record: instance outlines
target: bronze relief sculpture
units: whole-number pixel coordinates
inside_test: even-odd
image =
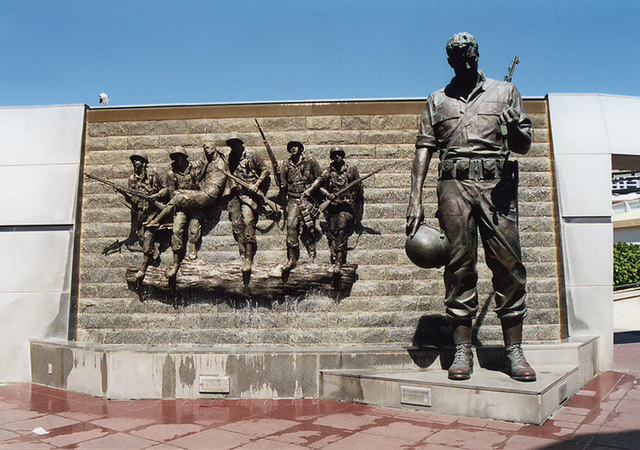
[[[255,265],[254,260],[258,247],[257,224],[261,215],[275,223],[281,214],[277,198],[268,198],[271,173],[262,157],[255,150],[245,148],[243,139],[235,132],[224,141],[229,148],[228,156],[219,151],[210,143],[204,144],[202,157],[191,158],[184,147],[176,147],[167,153],[171,162],[166,171],[151,169],[146,154],[137,152],[130,156],[134,169],[127,188],[89,173],[85,176],[109,185],[124,195],[132,210],[131,233],[142,247],[143,259],[139,267],[126,269],[126,278],[131,288],[148,297],[149,288],[172,292],[194,290],[216,295],[272,299],[284,296],[303,296],[313,291],[330,291],[339,296],[347,295],[356,279],[357,264],[346,264],[347,240],[354,226],[354,201],[362,201],[362,181],[355,166],[344,161],[344,151],[336,148],[330,150],[332,162],[323,172],[315,159],[304,155],[304,145],[299,141],[291,141],[286,145],[290,156],[282,165],[282,172],[272,163],[281,184],[278,198],[286,200],[283,228],[287,232],[284,240],[288,260],[283,264],[267,262]],[[209,223],[213,212],[226,207],[234,239],[237,243],[242,263],[208,263],[198,259],[198,250],[201,242],[203,222],[210,231],[216,222]],[[331,264],[316,264],[316,242],[323,237],[316,221],[322,211],[326,215]],[[160,253],[170,246],[172,250],[172,261],[168,269],[161,269]],[[309,263],[298,264],[300,241],[309,253]],[[138,250],[126,241],[116,241],[104,254],[110,254],[126,243],[130,251]]]

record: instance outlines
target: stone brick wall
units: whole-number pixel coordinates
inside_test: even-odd
[[[178,343],[207,344],[411,344],[434,332],[430,327],[444,315],[442,269],[426,270],[412,266],[404,252],[404,224],[410,186],[410,172],[419,117],[425,101],[387,101],[90,109],[87,114],[84,171],[102,176],[124,185],[131,170],[129,155],[135,150],[147,151],[152,167],[169,168],[167,150],[177,145],[185,146],[193,156],[200,155],[202,142],[213,141],[222,149],[227,135],[234,131],[242,134],[247,147],[255,149],[268,159],[253,118],[258,118],[279,160],[287,158],[286,143],[293,139],[303,141],[307,153],[318,159],[323,167],[328,164],[328,148],[336,143],[344,147],[349,162],[358,165],[361,175],[384,166],[385,170],[365,182],[364,226],[372,232],[350,240],[357,247],[349,253],[349,262],[358,263],[358,278],[349,297],[337,299],[324,295],[311,295],[306,298],[285,298],[269,303],[200,297],[185,299],[177,308],[167,299],[140,298],[126,286],[125,269],[140,263],[141,253],[126,250],[106,256],[101,253],[104,246],[129,234],[130,213],[120,195],[109,188],[85,178],[83,186],[79,280],[77,339],[84,342],[157,344]],[[525,265],[528,271],[528,313],[524,338],[529,341],[558,340],[562,335],[552,180],[546,100],[527,100],[524,104],[534,124],[534,141],[530,153],[520,159],[520,226]],[[239,259],[225,210],[218,224],[204,237],[199,258],[208,263],[223,263]],[[483,344],[500,341],[499,323],[492,310],[490,272],[483,263],[479,264],[481,309],[489,300],[477,337]],[[258,236],[257,262],[285,262],[285,234],[277,226]],[[436,225],[435,172],[432,165],[425,187],[425,209],[431,223]],[[325,238],[319,244],[318,262],[329,262]],[[170,249],[162,255],[162,266],[168,266],[171,256]],[[301,261],[307,259],[303,249]],[[485,261],[480,249],[479,260]]]

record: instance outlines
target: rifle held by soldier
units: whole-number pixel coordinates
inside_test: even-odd
[[[508,70],[508,74],[505,76],[504,81],[509,82],[511,82],[515,68],[516,65],[520,63],[519,57],[517,54],[513,59],[511,65],[510,65]]]
[[[252,185],[248,183],[233,175],[227,171],[214,166],[213,167],[221,172],[230,179],[234,181],[241,186],[245,188],[260,197],[260,198],[274,213],[278,213],[278,207],[276,203],[269,199],[266,195],[259,191],[252,192]]]
[[[163,209],[166,205],[159,202],[151,195],[125,187],[119,185],[111,181],[98,176],[87,173],[84,173],[85,176],[89,178],[97,181],[107,185],[113,188],[118,192],[126,196],[131,197],[138,197],[147,200],[151,202],[160,209]]]
[[[282,191],[284,184],[278,167],[278,163],[274,153],[257,119],[254,119],[262,138],[274,170],[274,177],[277,185],[280,191]]]
[[[339,190],[332,194],[328,195],[329,199],[323,202],[319,207],[319,211],[324,211],[331,203],[336,201],[340,196],[349,190],[353,187],[361,183],[365,180],[382,171],[385,167],[382,167],[370,173],[351,182],[343,188]],[[330,193],[327,192],[322,192],[326,195]]]

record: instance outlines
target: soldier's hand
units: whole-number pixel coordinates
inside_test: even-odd
[[[249,189],[251,193],[257,193],[259,189],[259,184],[257,183],[255,183],[251,185]]]
[[[416,204],[410,203],[408,207],[406,219],[406,236],[413,237],[416,233],[424,218],[424,209],[421,203]]]
[[[506,124],[509,128],[509,126],[513,126],[518,124],[519,117],[515,110],[511,107],[510,107],[500,114],[500,123]]]
[[[311,195],[311,191],[310,189],[306,189],[308,190],[303,191],[302,196],[305,197],[310,197]]]

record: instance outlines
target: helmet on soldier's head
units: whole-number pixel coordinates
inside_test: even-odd
[[[419,227],[416,233],[413,237],[408,237],[405,243],[405,250],[407,255],[412,262],[418,266],[424,268],[436,268],[447,264],[450,259],[450,244],[443,231],[427,225],[423,223]]]
[[[188,155],[186,151],[183,147],[179,146],[174,148],[173,148],[169,154],[170,158],[173,159],[175,155],[183,155],[184,157],[188,157]]]
[[[226,145],[229,146],[230,146],[232,142],[236,142],[238,141],[242,144],[244,144],[244,142],[240,137],[240,136],[237,132],[233,132],[227,139],[226,141]]]
[[[133,161],[136,159],[138,159],[143,161],[146,163],[150,162],[146,153],[141,151],[136,151],[130,156],[130,160]]]
[[[304,146],[301,142],[297,141],[290,141],[287,145],[287,151],[291,151],[291,148],[296,147],[298,147],[304,150]]]
[[[330,159],[333,159],[336,154],[341,154],[344,159],[345,155],[345,151],[340,147],[334,146],[330,148],[329,153]]]

